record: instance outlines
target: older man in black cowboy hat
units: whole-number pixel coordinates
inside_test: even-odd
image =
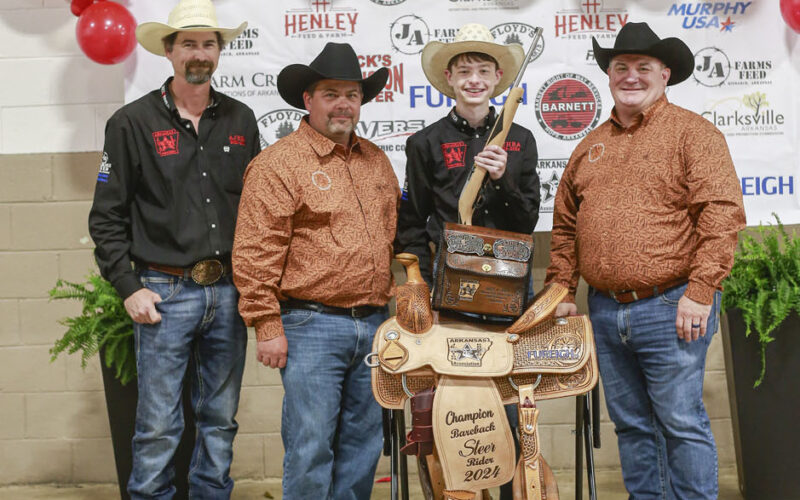
[[[240,311],[246,323],[256,328],[259,362],[280,370],[285,391],[281,431],[284,449],[283,499],[369,499],[382,440],[381,411],[371,394],[370,373],[362,358],[370,351],[373,334],[386,317],[392,286],[390,266],[400,190],[389,160],[378,147],[354,134],[361,107],[381,91],[389,76],[385,67],[363,79],[356,54],[348,44],[329,43],[310,65],[293,64],[283,69],[277,79],[279,93],[290,105],[310,111],[295,131],[264,150],[247,168],[233,252],[235,282],[241,293]]]
[[[628,23],[620,30],[613,49],[602,48],[593,39],[594,55],[600,68],[607,73],[615,106],[608,121],[587,135],[571,155],[556,195],[550,261],[546,281],[567,285],[573,294],[558,307],[557,315],[575,314],[574,296],[579,274],[590,284],[588,301],[608,410],[616,428],[625,485],[633,498],[717,498],[717,452],[702,398],[705,357],[711,337],[718,327],[721,283],[732,266],[738,231],[745,226],[741,189],[723,136],[707,119],[667,102],[665,88],[685,80],[693,71],[693,52],[678,38],[659,39],[645,23]]]

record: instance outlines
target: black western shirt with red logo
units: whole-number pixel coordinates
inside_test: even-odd
[[[162,87],[121,108],[106,123],[104,149],[89,218],[89,229],[96,246],[95,256],[102,275],[111,282],[123,299],[139,289],[141,285],[132,268],[132,262],[152,263],[186,268],[206,258],[229,259],[231,251],[244,171],[252,158],[260,152],[258,126],[252,110],[241,102],[211,90],[211,103],[201,115],[198,132],[191,121],[181,118],[169,91],[170,78]]]
[[[407,161],[405,183],[399,213],[395,250],[413,253],[419,257],[423,277],[430,282],[432,271],[429,241],[437,245],[445,222],[458,222],[458,199],[474,162],[474,158],[486,145],[489,132],[496,119],[495,109],[490,107],[490,112],[481,126],[474,128],[453,109],[447,116],[409,137],[406,146]],[[538,157],[535,140],[531,131],[513,123],[503,147],[508,156],[505,174],[498,180],[487,181],[480,201],[474,212],[472,221],[474,225],[522,233],[532,233],[537,222],[540,200],[540,184],[536,169]]]

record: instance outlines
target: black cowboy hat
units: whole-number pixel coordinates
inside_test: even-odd
[[[671,75],[667,85],[672,85],[682,82],[692,74],[694,65],[694,56],[688,46],[678,38],[672,37],[661,40],[645,22],[640,23],[627,23],[619,31],[613,48],[604,48],[599,45],[596,39],[592,36],[593,52],[596,61],[603,72],[607,72],[611,60],[614,56],[622,54],[640,54],[652,56],[662,61],[671,71]]]
[[[314,82],[325,79],[352,81],[361,83],[363,95],[362,104],[367,103],[379,94],[384,87],[389,75],[388,69],[384,67],[379,69],[370,76],[363,78],[356,53],[349,44],[328,42],[322,51],[308,66],[301,64],[293,64],[286,67],[279,73],[277,80],[278,92],[287,103],[297,108],[304,109],[303,92]]]

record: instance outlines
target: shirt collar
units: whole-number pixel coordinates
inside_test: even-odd
[[[456,108],[454,106],[448,115],[449,121],[460,131],[472,135],[476,134],[483,135],[492,127],[495,121],[495,108],[490,106],[488,115],[484,119],[483,123],[476,128],[473,128],[466,119],[462,117],[456,112]]]
[[[630,129],[636,128],[645,125],[655,116],[669,103],[665,94],[638,115],[635,118],[632,124],[627,128]],[[610,119],[618,128],[625,128],[622,124],[618,117],[615,106],[612,110]]]
[[[351,132],[351,140],[348,149],[337,143],[315,130],[308,122],[308,114],[302,118],[298,128],[298,132],[311,146],[319,157],[326,156],[334,152],[337,147],[343,150],[345,154],[348,154],[357,148],[360,149],[361,147],[360,143],[363,139]]]
[[[162,102],[171,113],[179,114],[170,90],[170,84],[175,77],[171,76],[162,84],[160,89]],[[214,109],[218,107],[219,103],[219,98],[217,92],[210,86],[210,103],[206,109]]]

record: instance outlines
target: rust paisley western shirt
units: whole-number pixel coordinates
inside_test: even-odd
[[[316,131],[303,119],[298,129],[261,152],[247,168],[239,211],[233,251],[234,280],[240,294],[239,310],[247,325],[254,326],[259,342],[283,335],[279,301],[289,298],[319,302],[331,306],[386,305],[393,291],[390,268],[400,192],[399,185],[388,158],[378,147],[364,139],[354,136],[349,149],[335,143]]]
[[[746,225],[741,188],[723,135],[710,122],[698,115],[670,103],[663,97],[643,112],[631,126],[623,128],[613,111],[611,118],[585,137],[572,154],[559,185],[555,201],[550,262],[545,283],[557,282],[570,288],[569,300],[573,300],[579,274],[596,289],[620,291],[645,288],[684,278],[688,280],[687,297],[701,304],[711,304],[714,292],[731,269],[738,231]]]

